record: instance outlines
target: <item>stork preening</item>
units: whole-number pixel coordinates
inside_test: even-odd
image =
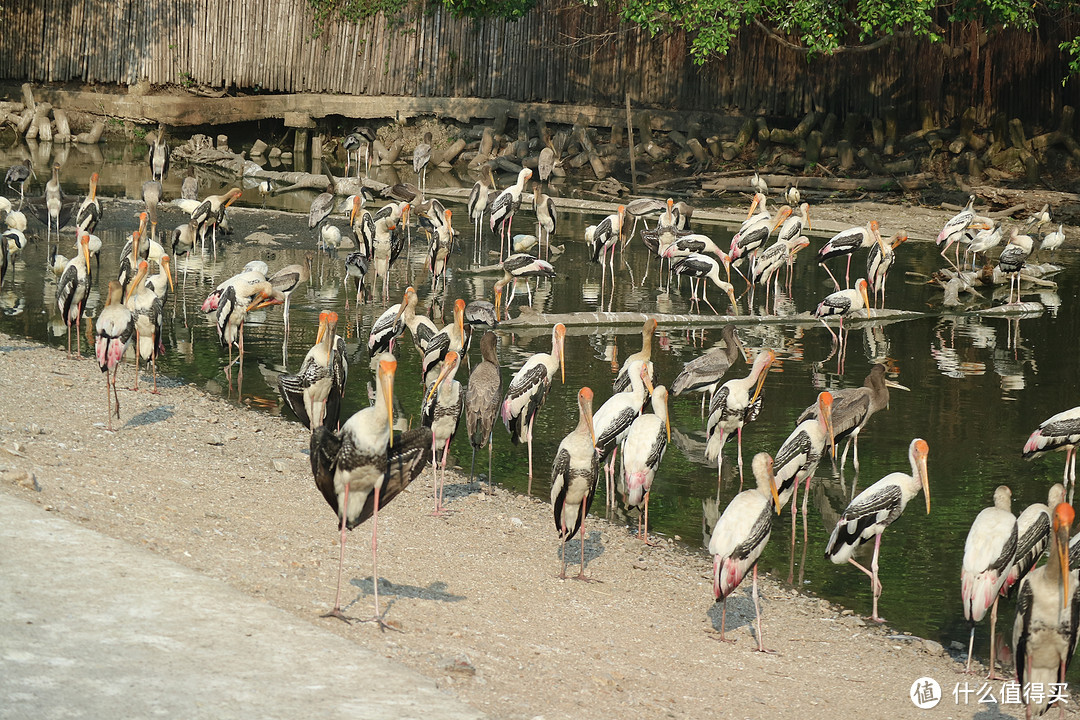
[[[322,312],[319,317],[319,328],[315,344],[307,353],[295,375],[282,374],[278,378],[278,388],[283,400],[309,431],[325,425],[335,430],[339,425],[340,411],[348,374],[347,354],[344,339],[336,334],[337,314],[332,312]]]
[[[910,501],[922,490],[925,496],[927,515],[930,511],[930,498],[927,468],[928,444],[922,438],[914,438],[909,447],[911,475],[894,471],[862,491],[847,507],[841,515],[829,539],[825,553],[827,558],[838,565],[848,561],[870,577],[873,600],[872,621],[885,622],[878,614],[878,603],[882,588],[878,575],[878,561],[882,534],[902,513]],[[874,550],[870,569],[865,568],[852,557],[856,549],[874,538]]]
[[[877,297],[881,297],[881,308],[885,308],[885,285],[888,273],[895,261],[895,250],[901,244],[907,241],[908,237],[906,231],[898,231],[888,242],[876,243],[872,245],[868,253],[866,266],[868,283],[874,294],[874,306],[877,307]]]
[[[150,146],[148,152],[148,161],[152,174],[153,179],[159,182],[163,182],[167,177],[170,164],[171,152],[170,148],[166,141],[163,128],[159,127],[153,142]]]
[[[721,262],[708,255],[693,253],[678,260],[671,268],[676,275],[692,277],[692,297],[690,307],[692,313],[696,304],[700,313],[700,304],[697,295],[699,281],[701,285],[701,297],[715,314],[719,314],[707,297],[707,288],[709,281],[726,293],[730,302],[733,313],[738,314],[738,307],[732,285],[720,277]],[[729,266],[725,261],[725,275]]]
[[[579,420],[576,428],[561,441],[554,460],[552,471],[551,498],[556,528],[560,538],[562,563],[559,578],[565,580],[567,560],[564,544],[581,530],[581,554],[580,571],[576,579],[589,580],[585,573],[584,548],[585,543],[584,520],[590,508],[595,494],[599,472],[599,462],[595,448],[595,435],[592,410],[593,394],[590,388],[584,387],[578,393]]]
[[[773,459],[766,453],[757,453],[752,462],[752,468],[756,481],[756,487],[741,492],[733,498],[713,528],[708,547],[709,551],[714,557],[713,582],[713,595],[722,605],[720,640],[725,642],[726,599],[740,584],[749,570],[753,568],[753,582],[752,595],[756,616],[758,651],[765,652],[762,636],[760,610],[757,585],[757,562],[770,537],[773,515],[781,511],[773,471]]]

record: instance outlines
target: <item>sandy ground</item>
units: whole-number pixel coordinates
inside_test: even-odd
[[[875,625],[823,600],[802,595],[765,576],[761,584],[765,644],[774,654],[757,653],[751,629],[753,610],[748,581],[728,602],[728,630],[735,643],[717,643],[720,613],[711,596],[711,558],[668,541],[650,548],[620,528],[589,517],[585,550],[591,583],[558,579],[559,551],[549,503],[498,491],[490,498],[458,476],[449,482],[449,517],[432,517],[429,473],[380,514],[380,594],[389,605],[387,618],[401,633],[319,617],[333,602],[338,553],[335,517],[313,485],[308,463],[306,433],[297,423],[249,411],[186,386],[165,388],[160,395],[122,390],[120,431],[105,431],[104,379],[92,360],[68,360],[61,351],[0,334],[0,488],[88,527],[158,553],[429,675],[479,709],[499,718],[812,717],[972,717],[980,705],[957,706],[951,691],[957,682],[981,683],[981,676],[963,676],[938,644]],[[346,554],[347,612],[366,617],[371,611],[370,524],[351,532]],[[935,710],[917,710],[908,696],[912,682],[925,675],[938,679],[946,696]],[[121,372],[121,386],[132,382],[130,365]],[[994,717],[998,710],[982,705],[980,717]],[[580,546],[574,539],[566,548],[575,558]]]

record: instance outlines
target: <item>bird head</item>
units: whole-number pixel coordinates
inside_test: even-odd
[[[911,457],[913,466],[917,469],[925,496],[927,514],[929,514],[931,505],[927,468],[928,446],[927,442],[920,438],[916,438],[912,442],[909,453]]]
[[[565,354],[565,341],[566,329],[564,324],[558,322],[553,329],[553,354],[557,354],[560,365],[562,382],[565,383],[565,362],[564,358]]]
[[[591,440],[594,445],[596,441],[595,431],[593,423],[593,416],[592,407],[594,395],[592,390],[587,387],[583,387],[578,394],[578,399],[579,411],[589,431]]]

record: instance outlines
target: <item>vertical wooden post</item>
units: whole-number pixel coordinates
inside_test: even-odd
[[[626,116],[628,140],[632,187],[632,192],[636,194],[638,192],[637,185],[635,147],[631,111],[630,95],[628,91],[626,94]]]

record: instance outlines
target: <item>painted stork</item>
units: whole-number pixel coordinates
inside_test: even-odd
[[[273,304],[280,304],[283,300],[273,295],[273,291],[267,281],[252,289],[254,293],[245,297],[240,295],[236,285],[229,285],[221,297],[217,308],[216,325],[221,346],[227,348],[229,355],[229,361],[226,367],[226,375],[230,374],[232,363],[231,350],[234,343],[238,348],[241,370],[244,350],[243,325],[249,312]]]
[[[594,447],[595,435],[592,410],[593,394],[590,388],[584,387],[578,392],[579,421],[576,428],[561,441],[554,460],[552,469],[551,498],[556,528],[560,538],[562,563],[559,579],[566,579],[566,561],[565,542],[581,530],[581,550],[580,571],[576,579],[586,580],[584,554],[585,539],[584,520],[594,499],[599,473],[599,461]]]
[[[697,296],[698,284],[701,280],[701,297],[715,314],[719,314],[707,298],[707,288],[709,280],[727,294],[733,310],[738,315],[738,308],[732,285],[720,278],[720,272],[721,262],[707,255],[697,253],[693,253],[678,260],[672,267],[672,271],[678,275],[692,278],[693,285],[692,289],[691,312],[696,304],[699,308],[700,301]],[[725,270],[729,266],[725,262]]]
[[[994,491],[993,506],[983,509],[972,524],[966,539],[961,574],[961,590],[965,617],[971,624],[966,671],[970,673],[976,623],[982,620],[987,610],[991,610],[990,669],[989,680],[1000,679],[996,674],[995,643],[998,598],[1005,590],[1005,585],[1015,561],[1018,544],[1018,523],[1011,510],[1012,492],[1007,486],[1001,485]]]
[[[309,207],[308,222],[309,228],[313,229],[319,226],[324,220],[328,218],[333,211],[334,206],[336,202],[336,190],[333,182],[328,182],[323,193],[316,196]]]
[[[618,447],[626,437],[633,422],[641,413],[649,396],[654,388],[647,365],[641,359],[631,363],[628,373],[631,381],[628,390],[613,395],[601,405],[594,416],[595,444],[602,462],[606,464],[605,471],[608,504],[613,507],[615,503],[615,465]]]
[[[857,443],[859,434],[875,413],[888,408],[890,398],[889,387],[909,391],[907,387],[888,379],[886,375],[887,369],[885,365],[878,363],[871,368],[861,387],[841,389],[833,392],[832,420],[836,441],[847,439],[841,459],[841,471],[845,465],[849,446],[853,446],[854,465],[857,474],[859,470]],[[798,417],[797,422],[801,423],[816,416],[819,412],[816,404],[809,407]]]
[[[868,285],[865,279],[860,278],[856,283],[854,288],[833,292],[821,301],[814,312],[814,316],[819,318],[830,334],[833,340],[838,346],[842,363],[844,346],[843,319],[856,311],[865,309],[868,316],[871,312],[867,289]],[[840,316],[840,336],[833,332],[823,318],[831,316]]]
[[[419,179],[419,185],[422,193],[426,188],[426,169],[432,157],[432,133],[429,131],[424,134],[422,142],[415,146],[412,157],[412,165],[415,173]]]
[[[651,401],[652,413],[639,415],[632,423],[622,444],[623,456],[622,469],[628,507],[639,508],[639,518],[638,537],[648,544],[648,508],[651,486],[670,440],[671,429],[668,408],[668,391],[663,385],[653,388]]]
[[[518,280],[524,278],[528,292],[530,307],[532,303],[531,289],[528,284],[528,278],[535,277],[540,278],[544,277],[551,278],[556,277],[556,272],[553,266],[548,262],[526,253],[515,253],[507,257],[501,264],[504,276],[494,284],[496,314],[498,318],[502,307],[501,300],[506,285],[511,284],[511,292],[506,304],[505,317],[509,320],[509,307],[516,293],[516,287]]]
[[[163,190],[160,182],[153,180],[143,182],[142,189],[142,197],[150,223],[151,228],[150,237],[152,241],[157,242],[158,209]]]
[[[481,230],[483,216],[488,207],[491,194],[496,185],[490,165],[485,165],[484,170],[470,192],[467,203],[468,214],[474,228],[474,239],[475,255],[477,264],[481,263]]]
[[[835,456],[835,435],[833,419],[834,396],[825,390],[819,394],[815,406],[816,411],[814,416],[799,420],[795,428],[782,444],[774,459],[774,469],[779,499],[778,505],[781,510],[790,498],[792,505],[792,550],[794,550],[799,484],[805,482],[802,510],[804,522],[804,543],[806,539],[807,500],[809,495],[810,483],[827,446]]]
[[[774,314],[776,297],[779,293],[779,271],[783,267],[791,268],[795,257],[799,251],[809,246],[810,242],[808,238],[802,235],[788,239],[779,239],[772,245],[759,254],[754,264],[750,277],[751,283],[764,285],[766,289],[765,311],[768,312],[770,286],[774,287]],[[790,271],[788,278],[790,288]]]
[[[741,583],[749,569],[753,568],[752,596],[756,614],[758,651],[765,652],[762,639],[757,581],[757,562],[771,535],[772,515],[781,511],[773,471],[773,459],[766,453],[757,453],[752,462],[752,469],[757,483],[755,488],[743,491],[736,495],[725,509],[713,529],[708,546],[709,552],[714,556],[713,585],[713,597],[722,603],[720,641],[729,642],[725,636],[726,614],[726,599]]]
[[[80,250],[67,264],[58,282],[57,289],[57,303],[63,320],[67,328],[67,352],[70,359],[70,342],[73,325],[75,329],[77,356],[81,358],[81,347],[80,322],[87,302],[91,280],[89,252],[89,235],[84,233],[79,237]]]
[[[999,256],[998,269],[1004,274],[1011,274],[1010,285],[1009,304],[1013,303],[1013,284],[1016,286],[1016,302],[1020,302],[1020,274],[1033,249],[1033,239],[1027,235],[1020,235],[1018,228],[1014,227],[1011,232],[1009,241]]]
[[[777,233],[777,240],[784,242],[791,241],[806,234],[806,231],[811,229],[811,225],[809,217],[809,207],[808,203],[794,203],[799,210],[798,216],[793,213],[784,221]]]
[[[887,275],[895,260],[895,250],[909,238],[906,231],[901,230],[894,234],[887,243],[875,243],[869,250],[866,266],[868,283],[874,294],[874,304],[876,308],[878,295],[881,295],[881,307],[884,308],[885,298],[885,286]]]
[[[1029,437],[1023,448],[1023,457],[1029,460],[1048,452],[1064,450],[1066,454],[1062,483],[1068,490],[1068,496],[1070,505],[1074,496],[1076,475],[1076,456],[1077,446],[1080,442],[1080,405],[1071,409],[1060,412],[1043,421]]]
[[[565,353],[564,349],[566,329],[562,323],[557,323],[552,330],[552,349],[550,353],[537,353],[530,357],[512,378],[501,406],[501,416],[514,444],[518,445],[524,437],[528,445],[529,477],[527,493],[531,495],[532,469],[532,432],[536,416],[543,405],[557,368],[562,371],[562,381],[565,382]]]
[[[595,227],[590,238],[586,238],[589,244],[592,262],[599,262],[601,266],[601,309],[605,290],[606,273],[609,266],[612,283],[612,293],[614,293],[614,286],[615,280],[614,253],[616,246],[620,244],[625,230],[625,205],[619,205],[616,212],[608,215]]]
[[[96,196],[99,176],[96,172],[90,176],[89,192],[87,196],[80,205],[76,212],[76,217],[75,224],[78,229],[87,233],[93,233],[101,217],[101,206]]]
[[[970,195],[966,206],[947,221],[940,232],[935,241],[938,246],[946,242],[946,248],[958,240],[961,234],[970,226],[973,221],[977,217],[973,207],[976,196]]]
[[[368,338],[367,345],[370,357],[374,358],[385,352],[393,353],[393,347],[396,340],[405,331],[405,324],[403,318],[407,305],[407,295],[403,301],[391,306],[378,317],[374,322]]]
[[[341,580],[346,532],[372,517],[372,573],[375,615],[365,621],[376,622],[381,629],[388,627],[379,611],[377,557],[378,511],[420,475],[426,465],[431,433],[426,429],[407,431],[395,437],[393,433],[393,383],[397,364],[392,355],[384,354],[377,363],[375,405],[356,412],[336,433],[323,426],[312,432],[310,444],[311,464],[316,486],[340,519],[340,547],[338,581],[334,608],[323,617],[335,617],[349,623],[352,619],[343,614],[340,602]]]
[[[1063,225],[1059,224],[1058,228],[1055,232],[1048,233],[1044,236],[1040,244],[1039,249],[1040,257],[1043,252],[1054,252],[1065,242],[1065,235],[1063,231]]]
[[[533,187],[533,203],[537,221],[537,235],[541,248],[550,247],[551,237],[556,233],[557,213],[553,199],[542,192],[540,182],[534,182]]]
[[[658,324],[654,318],[649,318],[644,323],[641,331],[642,343],[641,350],[628,356],[622,365],[613,383],[613,392],[617,393],[625,391],[630,385],[630,367],[635,360],[639,360],[645,363],[651,379],[654,384],[656,383],[656,374],[652,359],[652,343]]]
[[[309,252],[305,257],[305,262],[285,266],[267,278],[274,289],[284,297],[283,316],[285,343],[287,345],[290,327],[289,318],[290,299],[292,293],[300,284],[309,281],[311,274],[311,264],[312,258]]]
[[[366,288],[364,281],[367,272],[370,266],[371,257],[362,251],[355,251],[348,254],[344,261],[345,271],[346,309],[348,309],[348,278],[351,277],[355,279],[357,286],[355,302],[358,307],[362,301],[366,298]]]
[[[482,336],[480,346],[482,360],[471,372],[466,390],[465,407],[466,427],[472,448],[472,461],[470,471],[470,483],[474,476],[476,450],[487,445],[489,450],[488,493],[492,493],[492,456],[493,428],[502,398],[502,383],[497,348],[497,337],[494,332],[488,331]]]
[[[909,447],[909,458],[912,471],[910,475],[899,472],[890,473],[861,492],[847,507],[839,519],[829,539],[825,553],[826,557],[836,564],[849,562],[870,577],[873,596],[872,621],[884,622],[877,612],[882,586],[878,578],[878,562],[882,532],[902,514],[908,503],[922,489],[925,495],[927,513],[931,512],[927,468],[928,444],[922,438],[914,438]],[[875,541],[871,569],[867,569],[853,559],[852,555],[858,547],[872,539]]]
[[[167,178],[170,162],[171,151],[169,146],[166,141],[163,129],[159,128],[154,140],[153,144],[150,145],[148,152],[148,163],[152,172],[152,178],[162,183]]]
[[[742,346],[736,334],[734,325],[725,325],[721,331],[722,345],[718,345],[703,355],[684,364],[683,368],[672,384],[672,392],[676,397],[686,392],[695,391],[704,393],[715,388],[727,371],[742,355]]]
[[[1026,693],[1028,719],[1033,713],[1042,714],[1056,701],[1064,714],[1064,708],[1053,692],[1055,686],[1063,689],[1067,672],[1076,648],[1080,623],[1080,573],[1071,569],[1067,550],[1069,531],[1075,516],[1073,509],[1063,502],[1054,509],[1053,528],[1048,562],[1027,575],[1020,583],[1012,636],[1018,682],[1022,688],[1041,687],[1047,690],[1037,700],[1033,691]]]
[[[751,217],[743,223],[743,228],[733,236],[730,248],[730,255],[732,263],[748,255],[751,259],[751,272],[756,261],[757,250],[764,246],[774,231],[784,223],[792,213],[790,206],[784,205],[778,209],[775,218],[766,211]],[[763,200],[760,205],[764,207]]]
[[[425,346],[422,361],[422,372],[426,385],[431,383],[430,373],[437,373],[438,367],[445,359],[449,352],[462,353],[467,352],[466,337],[464,327],[464,317],[465,303],[463,299],[459,298],[454,303],[454,319],[440,331],[431,337]]]
[[[1003,586],[1003,590],[1009,590],[1034,567],[1049,546],[1052,520],[1052,508],[1065,501],[1065,489],[1061,483],[1055,483],[1049,488],[1047,504],[1035,503],[1028,506],[1017,518],[1018,541],[1015,561]]]
[[[446,352],[440,372],[426,394],[421,413],[422,425],[430,429],[432,434],[431,445],[433,475],[435,495],[435,516],[444,514],[442,499],[446,464],[450,444],[457,431],[465,401],[465,395],[460,384],[455,378],[459,363],[459,354],[454,351]],[[442,449],[441,474],[436,464],[436,453]]]
[[[51,240],[51,233],[54,223],[56,226],[56,232],[59,238],[61,222],[60,215],[65,195],[62,189],[59,178],[60,164],[54,162],[52,176],[45,186],[45,202],[47,213],[47,242]]]
[[[499,224],[500,244],[500,260],[506,256],[507,239],[510,235],[514,213],[519,209],[526,182],[532,177],[532,171],[528,168],[523,168],[518,174],[516,183],[503,190],[491,201],[489,214],[490,228],[493,232]]]
[[[341,403],[346,385],[348,370],[347,354],[344,339],[336,334],[337,314],[332,312],[322,312],[319,317],[319,328],[315,345],[308,351],[295,375],[281,374],[278,378],[278,387],[281,397],[306,428],[313,430],[325,424],[334,429],[339,425]]]
[[[157,395],[156,376],[156,357],[164,352],[163,328],[164,324],[163,302],[156,294],[152,288],[147,286],[144,282],[148,273],[148,264],[146,260],[141,260],[136,275],[128,290],[126,301],[127,307],[135,317],[136,337],[136,357],[135,390],[138,389],[140,367],[144,361],[152,364],[153,381],[153,393]]]
[[[879,231],[879,225],[876,220],[872,220],[864,227],[855,227],[844,230],[836,234],[824,245],[819,250],[817,256],[817,263],[826,270],[833,282],[837,291],[841,290],[838,282],[825,262],[836,257],[847,256],[847,261],[845,276],[845,288],[850,288],[850,266],[852,257],[856,251],[862,248],[868,248],[875,244],[879,245],[883,254],[885,253],[884,244]]]
[[[429,317],[415,312],[418,299],[415,289],[411,286],[406,288],[404,299],[405,308],[402,313],[402,318],[413,339],[414,345],[421,354],[425,352],[430,339],[436,335],[439,331]]]
[[[737,458],[740,476],[740,491],[743,483],[743,469],[741,437],[744,423],[754,420],[760,411],[760,393],[769,370],[776,359],[774,350],[766,349],[758,354],[747,377],[728,380],[715,390],[710,403],[707,430],[708,443],[706,449],[706,459],[717,462],[718,474],[718,492],[721,479],[723,446],[733,433],[737,435],[738,453]]]
[[[224,194],[207,196],[201,204],[191,211],[190,215],[192,220],[197,224],[201,238],[205,242],[205,236],[208,228],[212,231],[213,249],[216,257],[216,229],[224,221],[226,209],[242,195],[242,190],[238,188],[233,188]]]
[[[106,306],[101,312],[95,322],[96,335],[95,352],[99,367],[105,376],[107,405],[108,429],[112,432],[113,400],[115,400],[115,413],[119,419],[119,402],[115,384],[119,365],[132,341],[135,331],[135,321],[133,315],[123,302],[123,290],[117,281],[110,281]]]
[[[965,264],[967,253],[971,253],[973,257],[972,264],[977,260],[977,255],[981,253],[985,256],[988,251],[998,246],[1002,239],[1004,230],[1002,224],[995,224],[993,227],[979,231],[972,240],[965,252]]]

